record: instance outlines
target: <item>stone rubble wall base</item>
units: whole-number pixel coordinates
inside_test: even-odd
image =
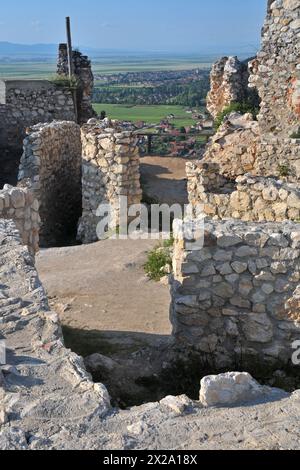
[[[22,240],[23,244],[28,246],[29,251],[33,256],[39,249],[39,228],[40,224],[39,209],[39,204],[37,199],[36,199],[33,191],[27,188],[15,187],[5,185],[2,191],[0,189],[0,219],[6,219],[13,220]]]
[[[174,274],[171,284],[172,301],[171,310],[171,321],[173,325],[173,334],[179,347],[196,349],[201,355],[212,359],[218,367],[229,367],[235,364],[238,358],[249,356],[267,363],[286,362],[292,358],[292,342],[300,338],[300,225],[289,222],[285,224],[269,223],[258,224],[233,220],[225,221],[215,221],[205,219],[204,248],[193,250],[189,241],[181,237],[175,224],[175,245],[173,262]],[[202,221],[192,221],[196,225]]]
[[[248,174],[239,177],[234,181],[224,178],[220,172],[217,164],[188,162],[187,167],[188,186],[189,202],[195,212],[197,205],[202,205],[202,209],[205,214],[215,219],[225,219],[227,218],[240,219],[244,221],[256,221],[260,222],[265,221],[269,222],[290,220],[300,222],[300,191],[296,184],[292,184],[271,178],[259,177]]]
[[[296,182],[300,180],[300,139],[281,138],[273,134],[261,134],[258,121],[254,121],[251,114],[242,115],[238,113],[231,113],[224,121],[222,125],[217,132],[210,140],[206,147],[204,155],[201,161],[210,164],[217,164],[219,169],[220,174],[227,178],[234,179],[239,176],[248,173],[258,176],[268,176],[280,178],[284,177],[285,181]]]
[[[140,204],[142,195],[140,184],[140,176],[139,167],[140,161],[137,137],[131,132],[116,128],[104,128],[98,121],[93,119],[92,122],[82,127],[81,134],[83,150],[83,170],[82,183],[83,199],[82,203],[83,211],[78,230],[78,238],[84,243],[90,243],[98,240],[96,231],[97,225],[101,218],[95,215],[100,204],[111,204],[115,209],[114,220],[112,226],[119,226],[119,196],[126,196],[128,200],[128,206],[135,204]]]
[[[19,183],[30,187],[34,193],[35,197],[39,202],[41,222],[40,235],[41,246],[52,246],[65,241],[70,227],[75,227],[74,232],[81,214],[81,172],[82,152],[80,136],[80,127],[76,123],[68,121],[55,121],[50,124],[39,124],[28,129],[27,136],[24,142],[24,149],[19,170]]]

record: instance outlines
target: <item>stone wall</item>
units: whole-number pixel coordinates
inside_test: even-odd
[[[300,71],[299,67],[300,45],[299,37],[300,29],[300,0],[277,0],[270,3],[262,34],[262,44],[261,49],[251,66],[250,86],[257,88],[262,101],[259,119],[260,128],[265,137],[268,133],[277,134],[284,138],[289,138],[291,134],[299,129],[300,123]]]
[[[13,187],[9,185],[5,185],[2,191],[0,189],[0,219],[9,219],[13,220],[22,240],[23,244],[27,245],[31,254],[35,254],[39,248],[39,225],[40,221],[38,209],[39,209],[39,204],[33,192],[27,188]]]
[[[19,181],[30,186],[34,192],[36,198],[39,202],[41,222],[40,239],[41,246],[56,246],[63,245],[70,241],[75,240],[78,219],[81,215],[81,151],[80,128],[76,123],[65,121],[55,121],[50,124],[39,124],[29,129],[24,144],[24,151],[21,159],[19,175]]]
[[[296,184],[289,184],[280,180],[276,180],[272,178],[258,177],[248,174],[240,176],[234,181],[226,178],[220,174],[218,164],[198,163],[189,162],[187,167],[189,202],[196,211],[197,205],[202,205],[202,209],[205,214],[216,219],[232,218],[247,221],[282,221],[287,220],[300,221],[300,192]]]
[[[292,341],[299,340],[300,330],[300,278],[299,271],[300,225],[289,222],[285,224],[262,224],[232,221],[214,221],[207,219],[205,225],[204,248],[197,250],[191,250],[191,246],[175,232],[174,275],[172,283],[172,296],[171,319],[173,326],[173,334],[179,347],[192,348],[213,361],[219,367],[234,365],[243,358],[250,357],[257,360],[262,364],[269,361],[286,362],[292,357]]]
[[[251,114],[240,115],[239,113],[232,113],[226,118],[216,134],[210,139],[201,162],[212,163],[217,164],[221,175],[233,179],[246,173],[250,173],[257,176],[268,176],[281,178],[283,172],[287,180],[291,182],[297,182],[300,178],[300,139],[281,138],[275,135],[262,136],[258,121],[253,121]]]
[[[254,171],[257,151],[257,146],[260,140],[260,133],[258,123],[253,120],[251,114],[240,115],[239,113],[231,113],[225,120],[223,124],[218,131],[210,140],[206,147],[204,155],[201,161],[209,163],[214,163],[218,164],[220,173],[226,177],[230,178],[234,178],[247,172]]]
[[[0,189],[7,183],[13,185],[17,184],[17,178],[18,168],[22,151],[22,144],[24,136],[24,130],[19,118],[15,116],[14,109],[13,107],[0,105],[0,169],[1,167],[0,176]]]
[[[78,122],[82,124],[87,122],[88,120],[96,115],[92,106],[92,99],[94,84],[94,77],[92,71],[91,63],[87,56],[81,54],[78,50],[72,52],[73,58],[73,74],[78,80],[78,89],[76,90],[77,100]],[[57,70],[58,75],[68,76],[68,65],[67,44],[60,44],[59,47]]]
[[[0,105],[10,105],[14,110],[14,116],[20,119],[24,127],[36,124],[40,122],[50,122],[57,119],[75,121],[74,104],[72,94],[68,88],[58,85],[46,80],[0,80],[0,94],[1,98]]]
[[[15,185],[17,182],[18,167],[22,153],[22,143],[26,133],[25,128],[41,122],[50,122],[56,119],[75,121],[74,105],[72,95],[69,89],[57,86],[50,82],[42,80],[0,80],[0,165],[1,169],[0,178],[0,189],[6,183]]]
[[[83,199],[82,205],[83,212],[78,231],[78,238],[85,243],[97,241],[96,226],[101,219],[96,215],[98,205],[109,202],[115,210],[115,217],[114,222],[118,227],[119,221],[119,196],[127,196],[129,205],[140,203],[142,192],[140,186],[139,159],[138,138],[131,132],[122,130],[117,123],[110,123],[92,120],[92,123],[83,126],[81,131],[83,150],[83,175],[82,179]],[[106,127],[109,125],[114,127]]]
[[[258,104],[258,98],[256,93],[248,87],[249,72],[248,69],[248,61],[240,62],[237,57],[230,56],[232,57],[223,57],[220,59],[213,65],[210,78],[211,78],[211,88],[207,98],[207,109],[214,118],[228,106],[234,102],[244,102],[251,98],[254,103]]]

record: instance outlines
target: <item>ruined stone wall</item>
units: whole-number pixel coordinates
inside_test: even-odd
[[[101,218],[96,215],[97,208],[101,204],[110,203],[115,210],[114,221],[118,227],[119,221],[119,196],[127,196],[129,205],[140,203],[142,194],[140,186],[139,159],[138,139],[132,132],[124,131],[116,124],[112,127],[105,127],[105,123],[94,120],[92,124],[88,124],[82,127],[83,163],[83,175],[82,180],[83,200],[82,204],[83,210],[82,217],[79,225],[78,234],[79,239],[85,243],[89,243],[97,240],[96,227]]]
[[[55,121],[50,124],[40,124],[28,129],[28,134],[24,142],[24,151],[21,159],[19,175],[19,181],[30,186],[34,192],[35,198],[39,201],[41,222],[40,237],[40,246],[56,246],[63,245],[70,241],[75,240],[78,219],[81,215],[81,151],[80,128],[76,123],[65,121]]]
[[[204,248],[192,251],[190,244],[179,236],[180,232],[175,230],[174,278],[172,284],[172,298],[171,319],[173,326],[173,332],[178,346],[197,350],[203,358],[206,354],[219,367],[234,365],[247,356],[258,359],[261,364],[268,361],[287,362],[292,356],[292,342],[299,339],[300,331],[300,312],[299,308],[300,282],[299,268],[300,242],[300,225],[289,222],[285,224],[262,224],[233,221],[214,221],[207,219],[205,225]]]
[[[211,138],[201,161],[210,164],[212,163],[217,164],[221,175],[234,180],[238,176],[248,173],[258,176],[269,176],[278,178],[282,177],[283,168],[287,180],[291,182],[297,182],[300,178],[300,139],[281,138],[275,135],[270,135],[266,136],[261,134],[259,123],[252,120],[251,114],[240,115],[239,113],[232,113],[225,120],[223,124],[215,135]]]
[[[255,103],[258,101],[256,93],[248,87],[249,72],[248,69],[248,61],[240,62],[237,57],[230,56],[232,57],[223,57],[220,59],[213,65],[210,78],[211,82],[211,88],[207,98],[207,109],[214,118],[228,106],[234,102],[243,102],[251,98]]]
[[[18,117],[15,116],[14,109],[13,107],[0,105],[0,189],[6,184],[16,185],[17,179],[18,168],[22,151],[22,144],[24,136],[23,127]]]
[[[215,135],[210,140],[206,147],[204,155],[201,161],[209,163],[216,163],[219,167],[220,173],[226,177],[233,179],[245,173],[254,171],[257,151],[257,146],[260,141],[260,133],[258,123],[252,120],[252,115],[246,114],[242,116],[238,113],[231,113],[225,120],[223,124]]]
[[[240,176],[234,181],[224,178],[220,173],[218,165],[205,163],[196,163],[191,162],[187,164],[188,185],[189,201],[196,212],[197,205],[201,205],[203,212],[208,216],[221,219],[227,218],[240,219],[246,221],[283,221],[285,220],[300,221],[300,192],[296,184],[291,184],[271,178],[262,177],[258,177],[248,174]]]
[[[22,143],[26,133],[26,128],[40,122],[50,122],[56,119],[75,121],[74,104],[72,94],[69,89],[57,86],[50,82],[42,80],[0,80],[0,87],[0,189],[6,183],[15,185],[17,182],[18,167],[22,153]]]
[[[59,86],[46,80],[0,80],[0,104],[9,106],[14,109],[14,116],[20,120],[25,127],[33,125],[42,122],[50,122],[57,119],[75,121],[73,97],[71,92],[67,87]]]
[[[277,0],[270,3],[262,34],[262,44],[261,49],[251,66],[250,86],[257,88],[262,101],[260,114],[258,118],[261,131],[266,137],[268,133],[277,134],[282,138],[287,138],[300,127],[300,71],[299,67],[300,47],[299,35],[300,31],[300,0]]]
[[[18,230],[23,244],[28,246],[28,248],[31,254],[35,254],[39,248],[39,225],[40,221],[39,214],[39,204],[33,192],[27,188],[13,187],[9,185],[5,185],[4,187],[0,192],[0,219],[6,219],[13,220],[17,230]]]
[[[92,99],[94,84],[94,77],[92,71],[91,62],[87,57],[76,50],[72,52],[73,62],[73,74],[78,80],[77,99],[78,121],[80,123],[86,123],[88,120],[96,115],[92,106]],[[58,75],[68,76],[68,63],[67,44],[60,44],[59,47],[57,70]]]

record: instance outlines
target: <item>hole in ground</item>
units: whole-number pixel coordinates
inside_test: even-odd
[[[138,333],[118,332],[105,332],[80,330],[64,326],[63,330],[66,346],[84,357],[87,369],[91,374],[94,381],[104,383],[111,396],[113,405],[122,409],[158,401],[168,395],[177,396],[183,394],[194,400],[199,400],[200,381],[203,377],[228,372],[229,368],[221,369],[214,366],[209,355],[201,355],[194,350],[180,351],[175,349],[171,337]],[[290,364],[282,364],[278,363],[274,366],[249,358],[244,357],[229,369],[231,370],[248,372],[261,384],[279,388],[291,393],[300,387],[300,369]]]

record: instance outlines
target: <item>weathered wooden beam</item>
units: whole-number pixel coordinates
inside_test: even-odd
[[[70,17],[66,17],[66,25],[67,41],[68,61],[68,65],[69,77],[71,80],[73,73],[73,69],[72,50],[72,43],[71,30],[71,26]]]

